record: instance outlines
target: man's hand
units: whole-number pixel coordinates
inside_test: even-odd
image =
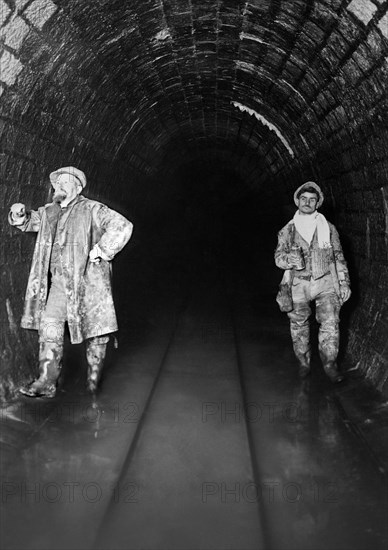
[[[291,250],[291,251],[288,255],[288,263],[290,266],[291,267],[296,267],[298,264],[300,260],[300,256],[295,250]]]
[[[99,263],[101,259],[101,255],[100,257],[101,252],[99,247],[97,246],[99,245],[95,245],[90,251],[89,254],[89,258],[92,263]]]
[[[107,261],[108,261],[108,259],[97,244],[90,250],[89,254],[89,258],[92,263],[98,263],[103,259]]]
[[[288,255],[288,263],[290,267],[299,270],[303,269],[305,264],[303,257],[299,248],[291,248],[291,250]]]
[[[21,203],[16,203],[12,205],[10,210],[11,214],[11,218],[14,223],[15,226],[21,225],[25,222],[26,212],[25,205]]]
[[[340,284],[340,295],[342,303],[345,303],[350,297],[351,296],[351,292],[350,288],[348,284],[344,282],[343,282],[341,283]]]

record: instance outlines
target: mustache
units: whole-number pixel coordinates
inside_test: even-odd
[[[62,200],[66,198],[67,194],[65,191],[61,190],[55,190],[53,196],[53,201],[58,203],[62,201]]]

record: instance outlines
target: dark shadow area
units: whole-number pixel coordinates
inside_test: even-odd
[[[143,268],[146,273],[156,272],[165,265],[173,272],[191,273],[197,269],[202,270],[215,266],[222,276],[232,270],[236,274],[255,277],[264,261],[268,266],[272,259],[277,240],[276,235],[282,224],[281,217],[281,205],[276,203],[268,192],[264,195],[250,189],[234,171],[216,163],[212,166],[198,164],[183,166],[159,188],[160,192],[154,199],[158,206],[153,216],[134,230],[134,240],[138,239],[141,245],[137,247],[138,258],[145,263]],[[133,266],[132,242],[128,246],[117,260],[116,276],[121,277],[126,269],[126,261]]]

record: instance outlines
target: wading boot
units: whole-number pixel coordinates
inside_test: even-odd
[[[100,379],[106,353],[106,348],[107,344],[103,344],[97,343],[92,340],[88,340],[86,344],[86,356],[88,365],[87,378],[87,391],[90,393],[95,394],[97,390]]]
[[[300,379],[304,379],[308,377],[310,375],[311,371],[310,365],[300,364],[299,363],[298,375]]]
[[[63,351],[63,344],[60,344],[52,342],[40,342],[39,359],[39,378],[37,379],[27,386],[19,388],[19,391],[23,394],[30,397],[38,397],[53,398],[56,394],[56,384],[61,371]]]
[[[338,383],[342,382],[345,378],[345,376],[339,372],[338,367],[335,361],[329,361],[323,365],[324,370],[326,374],[333,383]]]
[[[311,355],[310,351],[308,351],[304,353],[298,352],[295,354],[297,359],[299,368],[298,369],[298,375],[300,379],[305,379],[311,372],[311,368],[310,363],[311,359]]]

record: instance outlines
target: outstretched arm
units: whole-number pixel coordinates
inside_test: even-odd
[[[26,206],[22,203],[16,203],[11,206],[10,211],[8,215],[8,222],[22,231],[36,232],[39,231],[41,220],[41,208],[37,211],[26,211]]]

